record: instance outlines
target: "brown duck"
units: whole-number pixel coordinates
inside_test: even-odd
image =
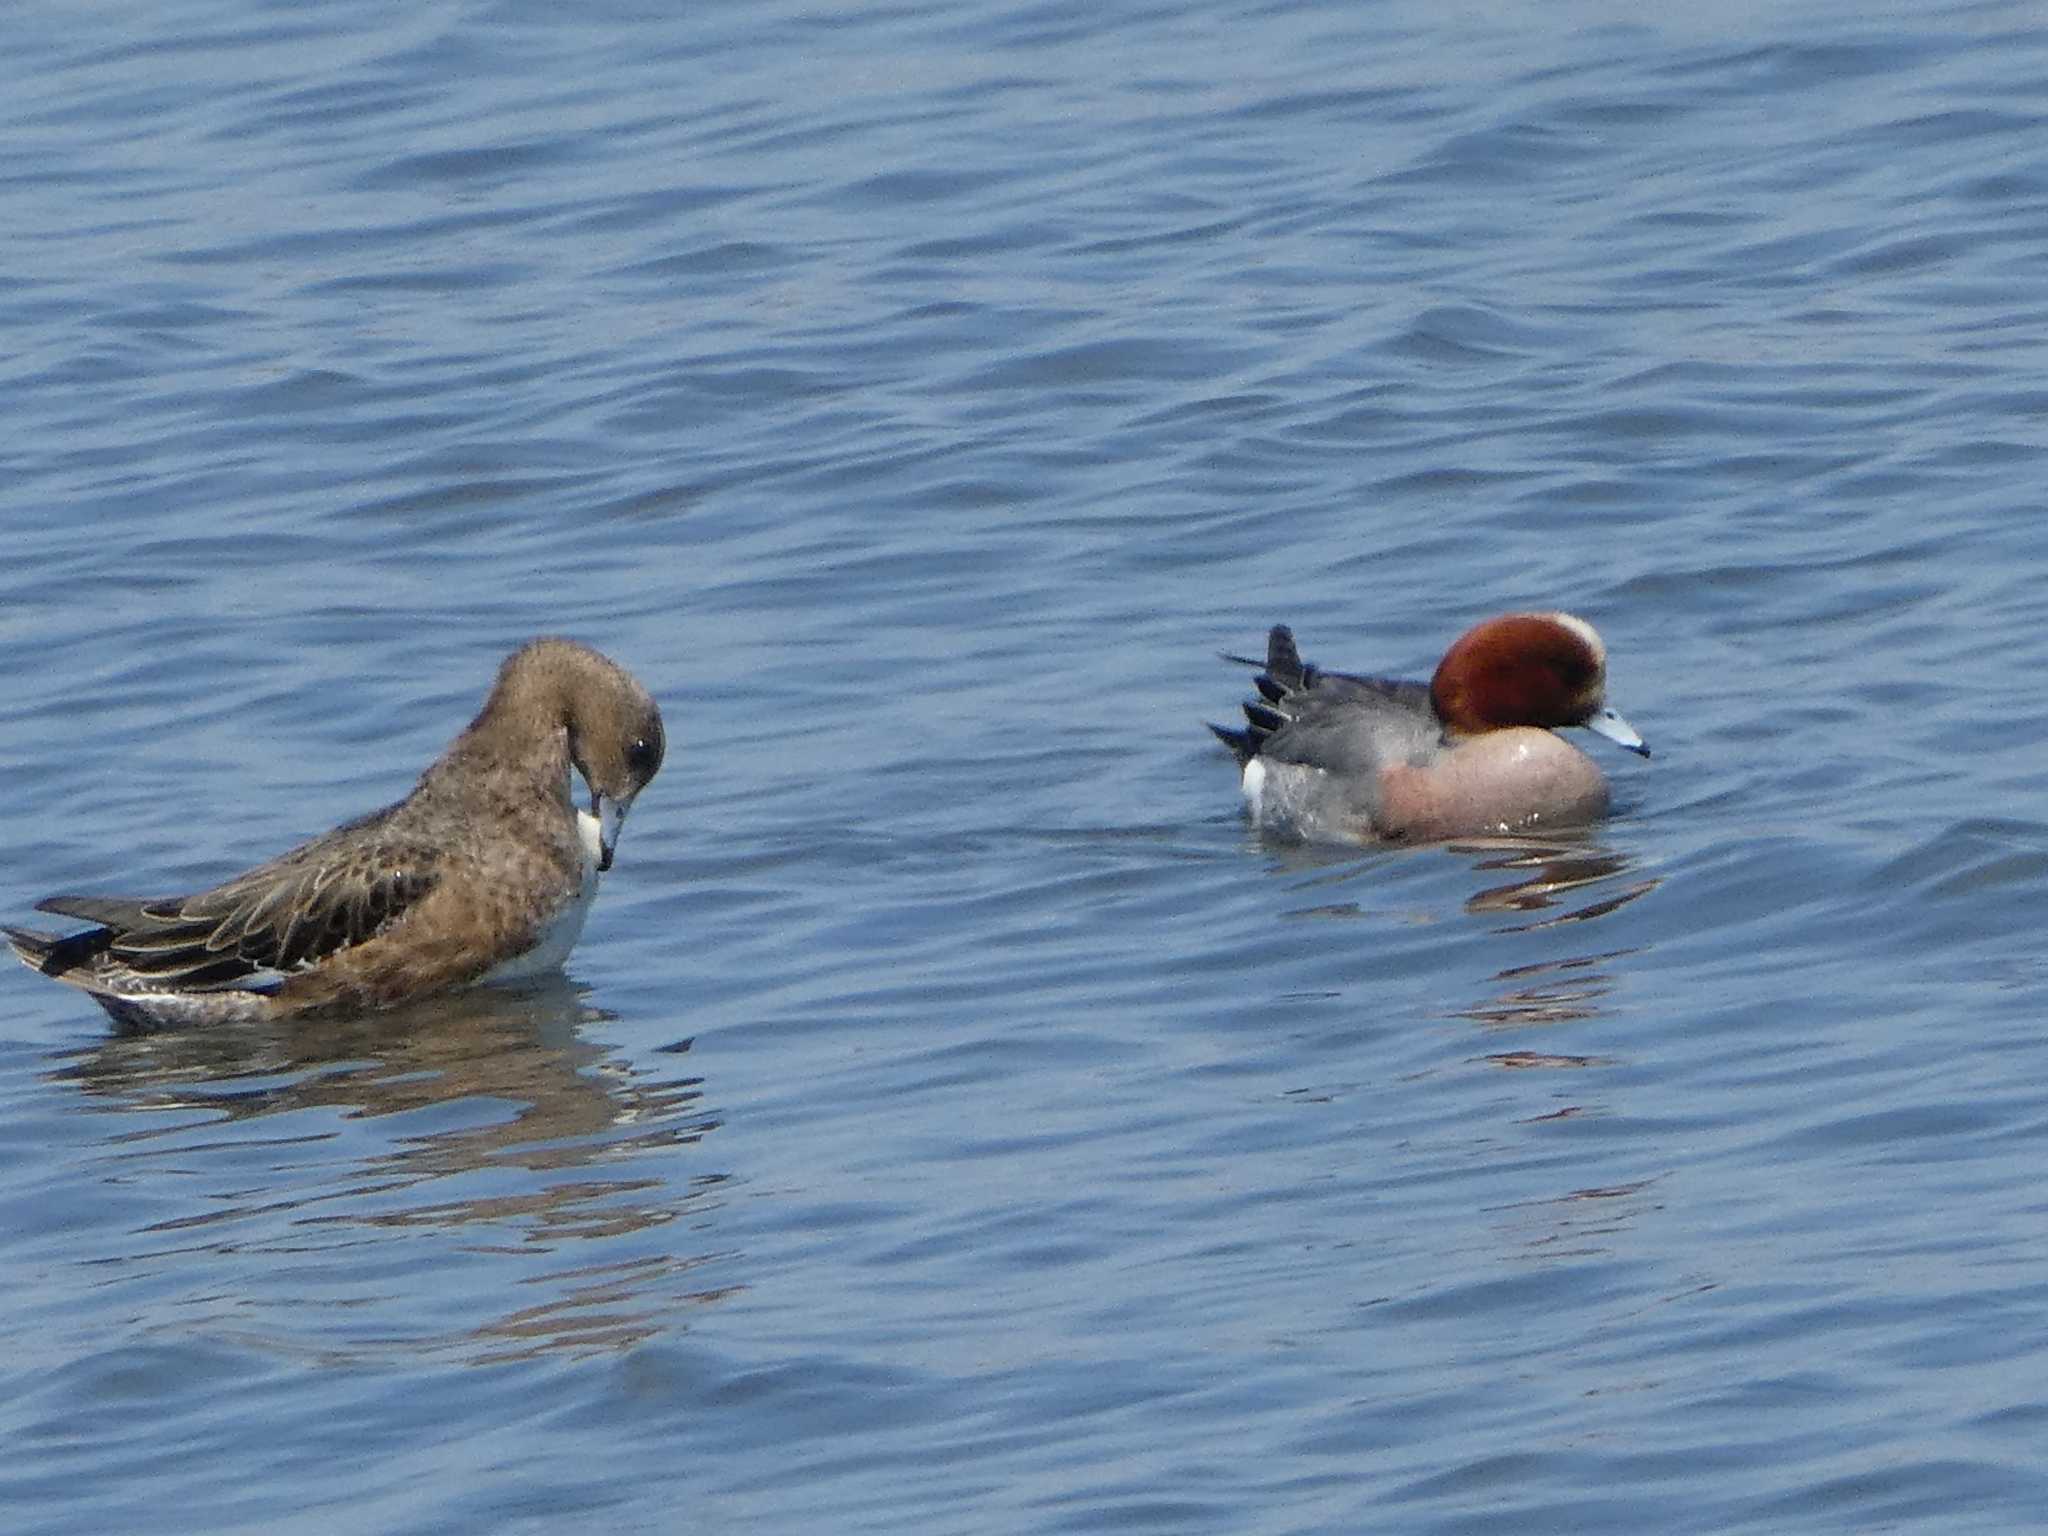
[[[662,764],[666,738],[658,706],[635,678],[601,653],[571,640],[540,637],[507,658],[480,713],[399,802],[353,821],[215,887],[190,895],[147,900],[55,894],[36,908],[97,925],[69,936],[0,927],[25,965],[83,990],[126,1027],[383,1009],[469,985],[522,980],[559,966],[574,945],[628,809]],[[591,792],[587,811],[570,796],[572,768]]]

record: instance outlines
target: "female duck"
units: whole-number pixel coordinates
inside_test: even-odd
[[[624,814],[662,764],[666,741],[659,709],[642,685],[607,656],[573,641],[543,636],[506,659],[483,709],[400,802],[353,821],[211,889],[157,900],[56,894],[37,908],[95,925],[65,937],[30,928],[0,927],[20,959],[35,970],[85,990],[123,1027],[270,1019],[387,1008],[479,983],[523,980],[560,966],[579,935],[601,872],[609,870]],[[571,774],[580,775],[592,794],[587,813],[571,799]]]
[[[1608,808],[1607,784],[1592,759],[1552,732],[1559,727],[1582,726],[1646,757],[1650,752],[1634,729],[1605,702],[1606,648],[1590,623],[1567,613],[1518,613],[1489,619],[1465,633],[1447,651],[1428,684],[1329,672],[1303,662],[1285,625],[1272,629],[1264,668],[1254,680],[1261,698],[1245,702],[1246,729],[1211,728],[1231,749],[1242,769],[1242,790],[1255,825],[1317,841],[1421,841],[1482,834],[1521,832],[1596,819]]]

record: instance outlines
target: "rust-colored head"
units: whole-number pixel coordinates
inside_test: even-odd
[[[1584,620],[1566,613],[1518,613],[1489,619],[1469,630],[1448,648],[1430,684],[1432,705],[1449,732],[1468,735],[1517,726],[1587,728],[1647,757],[1642,739],[1618,713],[1606,706],[1606,650],[1596,631]]]

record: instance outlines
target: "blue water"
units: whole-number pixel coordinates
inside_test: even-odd
[[[0,799],[0,909],[14,921],[51,890],[163,892],[214,879],[403,792],[529,634],[571,632],[629,665],[663,701],[672,743],[561,987],[358,1023],[117,1038],[87,1001],[22,971],[0,977],[0,1516],[8,1532],[1611,1532],[2017,1532],[2048,1513],[2048,1031],[2043,469],[2048,466],[2048,25],[2033,5],[1278,5],[253,3],[30,7],[0,52]],[[1609,639],[1613,699],[1658,749],[1648,764],[1590,742],[1617,785],[1617,816],[1581,839],[1388,853],[1271,847],[1243,827],[1228,758],[1200,726],[1232,715],[1244,675],[1216,660],[1285,620],[1324,663],[1417,674],[1473,619],[1530,604],[1583,612]]]

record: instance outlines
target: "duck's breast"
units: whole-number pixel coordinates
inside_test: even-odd
[[[499,964],[479,979],[479,985],[522,981],[549,974],[562,966],[578,941],[599,886],[600,830],[598,819],[580,808],[576,813],[580,847],[580,881],[576,893],[557,910],[532,948]]]
[[[1422,763],[1393,765],[1382,775],[1380,823],[1384,835],[1416,839],[1533,831],[1546,826],[1582,824],[1602,816],[1608,807],[1608,789],[1601,771],[1586,754],[1547,729],[1520,727],[1488,732],[1459,741]]]

